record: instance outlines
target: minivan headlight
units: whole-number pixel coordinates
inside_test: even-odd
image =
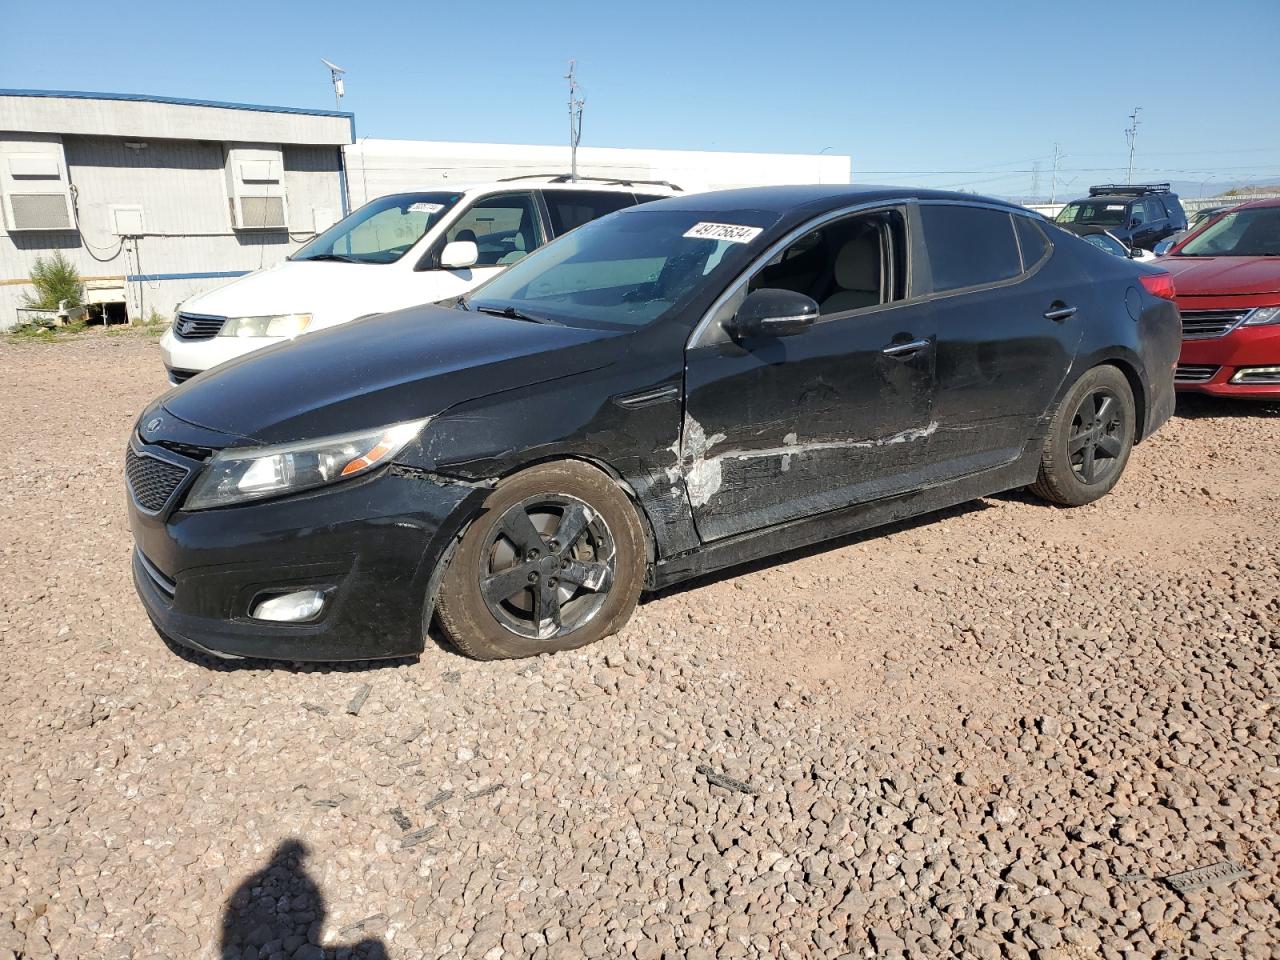
[[[388,461],[421,432],[430,417],[366,431],[315,440],[249,448],[229,448],[216,453],[193,487],[185,503],[186,510],[205,509],[297,492],[361,475]]]
[[[224,337],[269,337],[282,338],[295,336],[305,331],[314,318],[308,313],[294,313],[292,314],[237,317],[228,318],[217,336]]]
[[[1267,325],[1280,323],[1280,305],[1253,309],[1244,318],[1243,325]]]

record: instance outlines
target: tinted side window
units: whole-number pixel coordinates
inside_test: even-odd
[[[1148,197],[1148,202],[1152,215],[1154,219],[1166,219],[1170,214],[1169,205],[1163,197],[1156,196]]]
[[[1030,217],[1020,216],[1014,216],[1015,228],[1022,256],[1023,270],[1029,269],[1043,257],[1048,248],[1048,241],[1040,227]]]
[[[1021,261],[1010,214],[995,210],[962,206],[922,204],[920,211],[935,293],[995,282],[1015,277],[1021,273]]]
[[[633,197],[629,193],[564,190],[544,190],[543,194],[550,216],[553,231],[557,236],[607,214],[634,205]]]

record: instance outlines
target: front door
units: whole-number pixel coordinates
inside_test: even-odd
[[[461,213],[447,228],[443,237],[436,241],[427,262],[438,264],[440,254],[447,243],[457,240],[471,240],[477,244],[478,260],[473,267],[449,270],[439,269],[415,273],[431,290],[429,299],[434,302],[462,295],[494,276],[544,243],[544,233],[533,191],[514,191],[483,197]]]
[[[931,418],[934,371],[933,335],[927,309],[907,296],[905,219],[901,210],[891,209],[837,219],[800,237],[740,285],[738,297],[758,288],[782,288],[804,293],[819,302],[820,320],[797,335],[736,341],[715,324],[687,350],[685,418],[680,449],[680,468],[700,537],[708,542],[900,492],[917,486],[929,467],[922,453],[934,428]]]

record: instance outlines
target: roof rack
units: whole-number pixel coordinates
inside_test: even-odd
[[[676,191],[683,192],[683,188],[671,182],[662,180],[647,180],[627,178],[614,178],[586,176],[578,175],[576,181],[590,181],[610,185],[631,187],[639,185],[650,186],[662,186]],[[497,182],[511,182],[530,179],[545,179],[550,183],[570,183],[575,181],[574,177],[567,173],[541,173],[537,174],[528,174],[502,178]]]
[[[1094,197],[1102,195],[1135,196],[1141,196],[1154,193],[1166,193],[1171,192],[1171,183],[1163,183],[1139,184],[1102,184],[1089,187],[1089,196]]]

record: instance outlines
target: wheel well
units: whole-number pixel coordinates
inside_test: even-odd
[[[1129,384],[1134,399],[1136,424],[1135,429],[1135,443],[1145,439],[1146,413],[1147,402],[1143,382],[1136,369],[1124,359],[1112,358],[1098,364],[1098,366],[1109,365],[1118,369],[1125,377]]]

